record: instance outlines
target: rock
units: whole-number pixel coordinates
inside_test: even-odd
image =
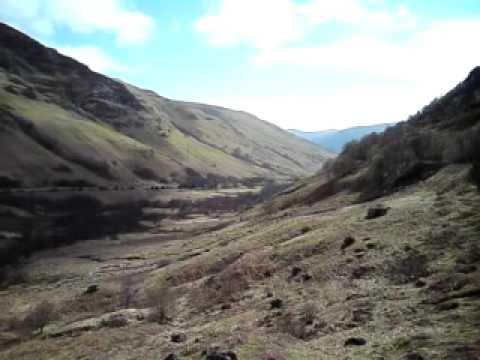
[[[112,314],[112,315],[101,320],[100,328],[101,327],[115,328],[125,326],[129,323],[128,322],[127,318],[122,314]]]
[[[291,269],[291,278],[293,278],[299,275],[302,271],[301,267],[295,266]]]
[[[98,291],[99,289],[98,285],[90,285],[85,291],[84,293],[85,295],[92,294]]]
[[[369,274],[375,271],[375,269],[374,267],[364,266],[360,266],[354,269],[353,269],[351,277],[354,279],[358,279],[363,278]]]
[[[429,286],[429,290],[430,290],[446,294],[452,291],[458,291],[462,289],[470,283],[470,279],[462,275],[456,274],[448,275],[441,278],[437,281],[433,283]]]
[[[81,321],[74,322],[63,326],[58,326],[54,324],[47,326],[43,331],[46,336],[55,337],[78,334],[87,331],[99,329],[103,327],[113,327],[139,323],[139,318],[148,318],[149,314],[149,310],[129,309],[125,309],[115,312],[105,314],[99,317],[86,319]]]
[[[455,302],[448,302],[446,303],[442,303],[437,305],[436,307],[439,312],[446,311],[450,311],[458,308],[459,306],[459,304]]]
[[[275,299],[270,302],[271,309],[279,309],[283,307],[283,301],[280,299]]]
[[[373,320],[373,315],[370,309],[354,309],[352,313],[352,321],[358,324],[365,324]]]
[[[187,336],[185,334],[181,333],[176,333],[171,335],[171,342],[178,343],[182,343],[186,341],[187,340]]]
[[[365,339],[361,338],[354,337],[352,338],[348,338],[345,342],[344,346],[348,347],[353,346],[362,346],[366,345],[367,341]]]
[[[420,279],[415,282],[415,287],[420,288],[422,288],[426,286],[426,282],[422,280],[421,281]]]
[[[344,250],[351,246],[355,243],[355,239],[352,237],[346,237],[343,242],[342,247],[341,245],[341,250]]]
[[[424,360],[424,359],[420,354],[416,353],[411,353],[407,354],[404,358],[406,360]]]
[[[365,218],[367,220],[369,220],[385,216],[388,212],[391,209],[381,206],[376,206],[378,207],[369,208],[367,212],[367,214]]]
[[[179,359],[175,354],[171,353],[170,354],[166,356],[164,360],[179,360]]]
[[[311,227],[307,226],[306,226],[301,229],[301,233],[304,234],[309,233],[307,232],[311,231]]]
[[[206,360],[238,360],[237,356],[234,352],[230,351],[222,351],[217,347],[213,347],[201,353]]]
[[[308,282],[309,281],[313,278],[312,275],[311,275],[307,273],[302,275],[302,279],[304,282]]]

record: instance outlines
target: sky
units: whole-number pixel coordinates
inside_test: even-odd
[[[480,64],[480,47],[477,42],[480,31],[480,1],[476,0],[84,0],[0,0],[0,20],[84,63],[94,70],[156,92],[168,98],[208,103],[250,112],[285,129],[293,128],[308,131],[399,121],[404,120],[435,98],[445,93],[467,76],[470,70]]]

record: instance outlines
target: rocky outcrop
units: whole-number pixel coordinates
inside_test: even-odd
[[[45,328],[43,333],[47,336],[52,337],[57,337],[76,334],[88,331],[96,330],[105,327],[119,327],[139,323],[145,320],[151,312],[147,309],[124,309],[116,312],[105,314],[99,317],[84,320],[64,325],[59,325],[53,324]]]

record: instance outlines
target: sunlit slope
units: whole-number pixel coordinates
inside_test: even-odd
[[[52,184],[58,180],[126,183],[150,181],[181,183],[192,176],[215,177],[221,182],[238,181],[255,178],[284,180],[313,173],[332,155],[319,147],[299,139],[284,131],[249,114],[212,106],[172,101],[147,90],[143,90],[93,72],[89,68],[42,45],[23,34],[5,25],[0,24],[0,102],[2,134],[1,177],[20,179],[24,185],[33,186]],[[52,170],[61,166],[63,172]]]

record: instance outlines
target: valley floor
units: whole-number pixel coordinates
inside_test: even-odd
[[[240,359],[400,359],[411,360],[432,359],[471,360],[480,358],[480,193],[466,181],[467,167],[449,167],[422,183],[371,203],[353,204],[349,194],[341,194],[308,207],[292,207],[276,212],[258,207],[242,214],[206,215],[188,220],[169,220],[150,233],[124,234],[115,239],[89,241],[38,253],[21,269],[25,280],[0,291],[1,346],[0,359],[127,359],[204,359],[216,345],[224,359],[229,359],[227,352],[231,351]],[[22,318],[44,299],[53,302],[58,316],[34,337],[22,337],[10,323],[12,318]],[[366,220],[368,209],[381,206],[389,209],[383,216]],[[170,318],[159,323],[152,315],[158,306],[164,307]],[[152,292],[160,298],[152,305]]]

